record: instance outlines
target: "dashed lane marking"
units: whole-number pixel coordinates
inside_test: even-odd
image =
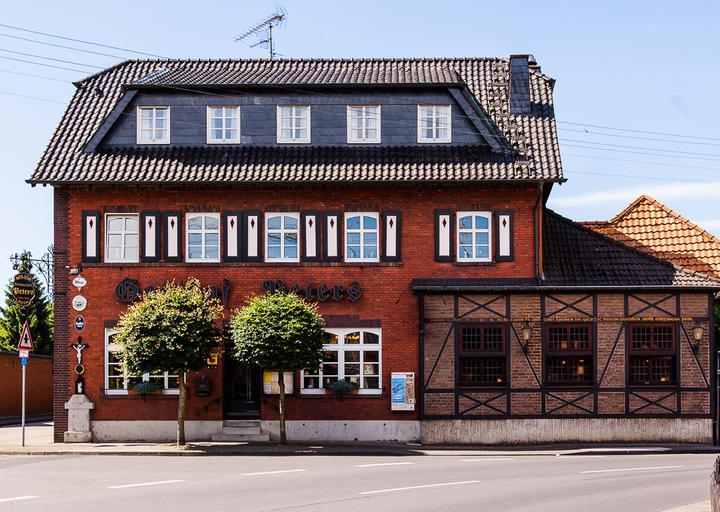
[[[174,479],[176,480],[168,480],[147,482],[143,482],[137,483],[116,485],[112,486],[108,486],[107,488],[112,489],[118,489],[140,487],[158,485],[163,485],[168,484],[185,482],[185,480]]]
[[[479,483],[479,480],[472,480],[466,481],[451,482],[430,484],[413,486],[393,488],[374,490],[359,492],[358,495],[370,495],[393,492],[410,490],[430,488],[470,484]]]

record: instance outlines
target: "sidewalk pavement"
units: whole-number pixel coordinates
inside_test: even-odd
[[[408,456],[559,456],[672,454],[685,453],[720,454],[720,447],[700,444],[626,445],[587,445],[579,444],[520,446],[431,446],[408,443],[357,443],[347,444],[331,443],[291,444],[284,446],[274,443],[193,442],[183,449],[171,443],[82,443],[72,444],[52,443],[52,422],[30,424],[26,428],[26,447],[20,447],[21,430],[19,426],[0,427],[0,455],[135,455],[186,456],[257,455],[262,456],[283,455]]]

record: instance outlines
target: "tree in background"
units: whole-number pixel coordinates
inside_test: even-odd
[[[5,305],[0,308],[0,350],[15,351],[21,334],[24,323],[27,319],[35,347],[32,354],[52,355],[53,339],[53,304],[50,298],[46,295],[44,286],[32,269],[29,260],[29,252],[23,250],[17,272],[27,272],[31,274],[35,288],[35,297],[29,305],[21,307],[16,303],[12,293],[12,281],[6,286],[5,295]]]
[[[197,279],[191,278],[183,285],[172,282],[152,292],[144,294],[141,300],[129,307],[118,322],[116,340],[121,348],[121,361],[127,375],[141,375],[147,373],[161,372],[178,373],[179,387],[177,445],[185,446],[185,422],[187,399],[186,373],[190,371],[198,371],[206,365],[210,351],[218,345],[220,333],[215,321],[222,315],[222,306],[209,289],[203,289]]]
[[[234,356],[241,362],[277,372],[279,389],[280,443],[287,444],[284,372],[302,370],[318,370],[323,354],[323,345],[327,336],[324,330],[324,320],[317,310],[317,306],[309,303],[293,293],[275,293],[252,298],[244,308],[236,310],[231,320],[231,334],[234,344]]]

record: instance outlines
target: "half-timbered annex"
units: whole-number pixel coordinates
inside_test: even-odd
[[[711,300],[720,282],[627,247],[545,208],[554,185],[564,182],[553,110],[554,80],[543,73],[531,55],[514,55],[509,58],[411,59],[140,60],[124,62],[78,82],[75,94],[29,183],[55,187],[55,302],[54,407],[56,440],[162,440],[174,438],[178,381],[172,372],[130,376],[122,370],[114,337],[118,316],[147,289],[195,276],[224,302],[226,319],[252,295],[285,289],[318,303],[330,334],[320,371],[286,375],[290,440],[419,440],[430,443],[535,443],[555,441],[710,441],[713,437],[715,367]],[[277,384],[264,369],[241,366],[221,345],[201,371],[189,375],[188,439],[260,440],[278,436]],[[79,436],[68,423],[68,410],[81,403],[90,414],[89,431]],[[136,384],[155,381],[161,392],[147,396],[134,392]],[[331,390],[337,380],[353,382],[358,390],[340,395]],[[82,374],[76,369],[81,352],[69,346],[82,344]]]

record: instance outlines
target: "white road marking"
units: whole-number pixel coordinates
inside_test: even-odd
[[[496,461],[505,461],[512,460],[512,458],[508,457],[506,458],[481,458],[465,459],[461,459],[460,462],[477,462]]]
[[[589,458],[598,459],[607,458],[607,455],[583,455],[561,454],[557,454],[553,457],[556,459],[572,459]]]
[[[289,470],[284,470],[270,471],[258,472],[244,473],[240,476],[256,476],[276,474],[291,473],[300,472],[304,472],[309,471],[306,469],[293,469]]]
[[[472,480],[468,481],[464,481],[441,483],[423,485],[393,488],[384,489],[367,491],[359,492],[358,495],[369,495],[392,492],[418,489],[440,487],[458,485],[463,485],[468,484],[479,483],[479,480]]]
[[[20,496],[8,498],[0,499],[0,503],[3,502],[7,502],[25,500],[36,498],[37,498],[37,496],[29,495],[25,496]]]
[[[685,466],[679,465],[673,465],[671,466],[666,466],[644,467],[627,468],[611,469],[596,470],[580,471],[581,474],[603,473],[612,472],[638,471],[651,470],[668,469],[681,468]]]
[[[119,489],[128,488],[149,486],[176,483],[184,482],[186,481],[177,479],[175,480],[167,480],[159,481],[145,482],[129,484],[124,484],[112,486],[108,486],[107,488],[112,489]]]
[[[377,463],[367,464],[357,465],[354,467],[363,468],[371,467],[392,466],[407,465],[411,465],[416,464],[413,462],[392,462],[388,463]]]

